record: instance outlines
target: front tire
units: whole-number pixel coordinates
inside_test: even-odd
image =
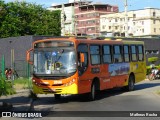
[[[96,96],[96,88],[94,82],[91,87],[91,92],[89,94],[89,100],[94,101]]]

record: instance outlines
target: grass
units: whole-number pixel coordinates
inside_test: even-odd
[[[28,78],[23,78],[15,79],[14,81],[10,80],[6,80],[6,78],[1,76],[0,77],[0,96],[5,95],[10,95],[15,94],[17,90],[27,89],[31,88],[31,80],[27,79]]]
[[[23,89],[27,89],[31,86],[29,86],[30,82],[27,78],[21,78],[14,80],[14,87],[16,90]]]

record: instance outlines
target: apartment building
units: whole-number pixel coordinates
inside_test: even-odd
[[[73,35],[75,32],[75,26],[74,22],[75,24],[74,9],[74,5],[75,5],[74,3],[70,1],[69,3],[54,5],[53,5],[49,8],[47,9],[50,10],[54,10],[52,11],[57,10],[61,10],[61,34],[62,36],[67,35]]]
[[[154,8],[146,8],[144,9],[136,10],[132,11],[128,11],[127,14],[128,22],[128,31],[127,31],[129,36],[146,37],[146,36],[150,37],[160,35],[160,9]],[[119,13],[115,13],[111,14],[103,15],[100,16],[100,31],[102,34],[103,35],[107,36],[111,34],[112,34],[115,36],[125,36],[125,12],[121,12]]]
[[[118,12],[118,7],[116,6],[112,6],[108,4],[94,3],[92,1],[84,0],[69,0],[69,3],[62,4],[58,5],[53,5],[49,8],[47,9],[52,10],[61,10],[61,35],[81,35],[85,34],[90,35],[99,35],[100,33],[100,15],[101,15]],[[66,20],[63,19],[64,15],[65,15]]]
[[[91,1],[85,2],[79,2],[79,3],[75,5],[75,20],[76,24],[75,26],[76,30],[76,34],[78,35],[82,35],[86,34],[89,35],[93,35],[97,36],[100,35],[100,16],[103,15],[107,14],[112,13],[118,12],[118,6],[112,6],[108,4],[94,3],[91,2]]]

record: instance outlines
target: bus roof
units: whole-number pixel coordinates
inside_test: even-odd
[[[36,40],[34,43],[49,41],[56,40],[63,40],[63,41],[67,40],[72,41],[78,43],[90,43],[97,44],[95,43],[100,44],[105,44],[103,43],[110,44],[144,44],[144,43],[143,41],[139,41],[125,40],[121,39],[109,38],[102,38],[98,37],[94,38],[80,37],[75,37],[71,36],[73,37],[66,36],[62,37],[64,36],[55,36],[57,37],[53,37],[45,39],[40,40]]]

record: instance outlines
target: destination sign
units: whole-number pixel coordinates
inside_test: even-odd
[[[59,41],[47,41],[45,42],[41,42],[34,44],[34,48],[44,48],[57,47],[70,47],[74,46],[74,43],[73,42]]]

